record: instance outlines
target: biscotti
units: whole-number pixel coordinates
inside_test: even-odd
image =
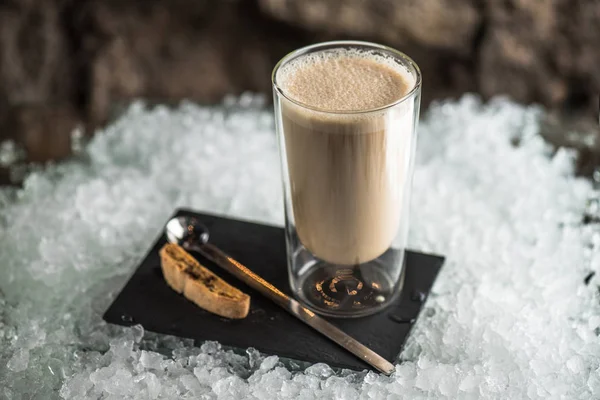
[[[210,312],[227,318],[238,319],[245,318],[249,312],[250,296],[230,285],[201,264],[181,247],[175,244],[167,244],[160,250],[161,266],[165,280],[172,289],[180,293],[200,307]]]

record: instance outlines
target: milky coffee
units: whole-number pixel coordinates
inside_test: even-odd
[[[384,110],[377,109],[392,104],[407,94],[415,85],[415,78],[392,58],[366,51],[337,49],[308,54],[291,61],[277,72],[276,81],[286,96],[281,103],[282,122],[291,191],[293,214],[298,235],[303,245],[317,257],[334,264],[354,265],[375,259],[387,250],[398,233],[405,184],[409,178],[413,113],[413,102],[402,102]]]

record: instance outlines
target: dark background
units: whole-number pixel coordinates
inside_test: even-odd
[[[253,91],[271,96],[270,73],[273,66],[287,52],[304,45],[332,39],[362,39],[389,45],[407,53],[420,65],[424,79],[424,108],[433,99],[457,97],[466,92],[478,92],[485,98],[504,93],[520,102],[545,104],[557,120],[577,121],[577,126],[596,127],[600,78],[600,0],[201,0],[0,0],[0,141],[12,139],[23,146],[29,161],[43,161],[68,155],[71,148],[71,131],[78,125],[88,132],[108,121],[115,106],[139,97],[170,103],[185,98],[208,104],[219,102],[224,95]],[[546,134],[557,144],[568,140],[561,133],[567,130],[557,128]]]

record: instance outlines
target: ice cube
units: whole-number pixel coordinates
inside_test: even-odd
[[[308,374],[321,378],[327,378],[333,374],[333,369],[332,371],[331,367],[326,364],[322,363],[318,363],[306,368],[305,373]]]
[[[163,369],[162,361],[164,360],[164,356],[160,354],[153,352],[142,350],[139,359],[141,364],[144,368],[158,370]]]
[[[260,370],[262,371],[266,371],[270,370],[276,366],[279,361],[279,357],[274,355],[273,356],[269,356],[264,359],[260,366]]]
[[[249,391],[247,383],[240,378],[236,376],[230,376],[225,378],[217,380],[212,387],[215,394],[220,397],[234,400],[243,398],[247,395]]]
[[[29,350],[22,348],[16,350],[12,357],[8,361],[7,367],[14,372],[19,372],[23,371],[28,368],[29,358]]]

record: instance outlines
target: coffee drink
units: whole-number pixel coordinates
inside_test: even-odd
[[[281,120],[287,163],[295,227],[301,243],[315,256],[329,263],[340,265],[356,265],[375,259],[385,252],[399,233],[400,221],[410,174],[414,107],[413,102],[400,102],[415,86],[415,79],[409,71],[390,57],[371,51],[361,51],[354,49],[336,49],[311,53],[292,60],[277,71],[276,80],[285,95],[281,102]]]

